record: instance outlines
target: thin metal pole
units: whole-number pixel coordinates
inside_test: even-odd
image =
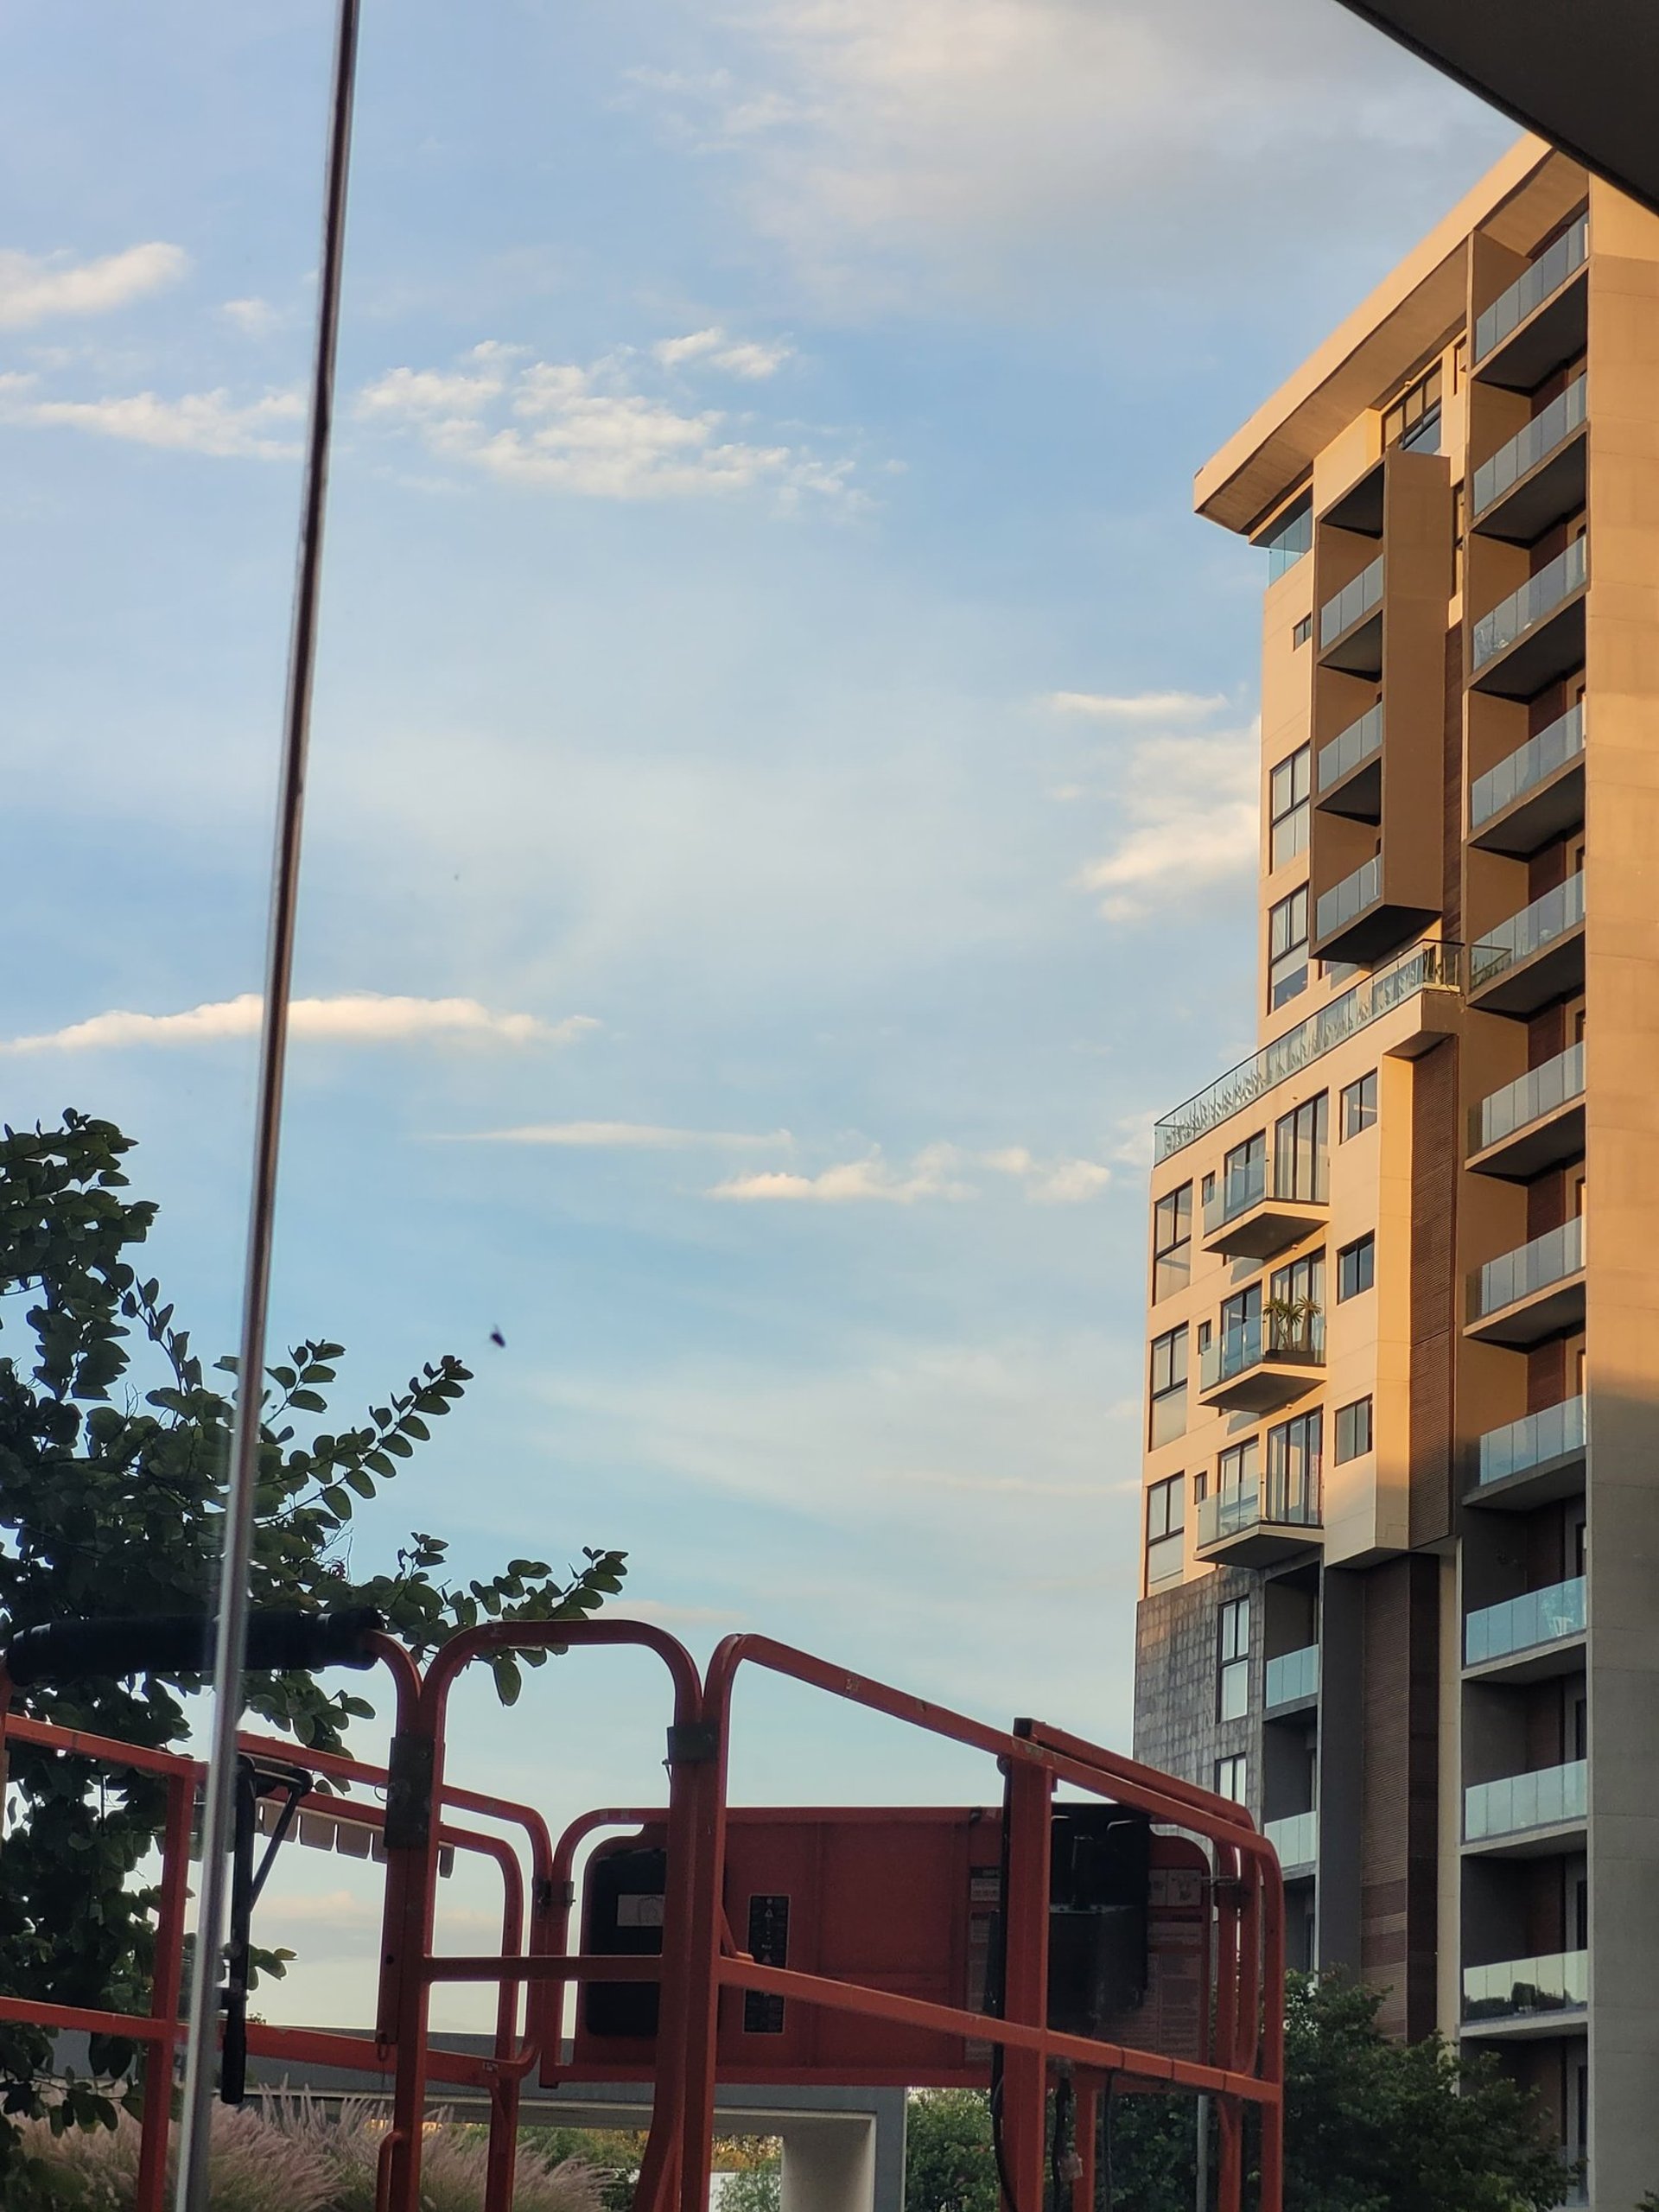
[[[302,826],[302,812],[317,626],[360,0],[338,0],[316,327],[297,553],[276,825],[241,1332],[214,1646],[213,1719],[206,1785],[200,1896],[193,1974],[176,2212],[207,2212],[219,1990],[261,1422],[266,1330]]]

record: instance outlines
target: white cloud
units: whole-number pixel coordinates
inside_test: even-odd
[[[600,1025],[589,1016],[570,1016],[552,1024],[524,1013],[494,1014],[476,1000],[461,997],[432,999],[355,992],[327,998],[296,998],[290,1007],[290,1032],[296,1039],[350,1044],[390,1044],[442,1036],[467,1037],[512,1045],[569,1043]],[[137,1046],[190,1045],[257,1034],[262,1009],[259,995],[248,994],[166,1015],[111,1010],[51,1033],[0,1041],[0,1051],[18,1054],[117,1049]]]
[[[744,1202],[837,1204],[868,1202],[907,1205],[931,1198],[958,1201],[979,1196],[978,1187],[963,1178],[976,1168],[1012,1179],[1033,1199],[1040,1204],[1076,1204],[1097,1195],[1111,1180],[1111,1171],[1103,1164],[1082,1159],[1040,1160],[1021,1146],[976,1154],[944,1141],[921,1147],[906,1170],[892,1166],[877,1147],[861,1160],[836,1164],[814,1174],[775,1170],[734,1178],[715,1186],[709,1194],[715,1198]]]
[[[847,457],[827,460],[793,443],[756,440],[722,409],[687,410],[672,399],[637,388],[637,358],[626,350],[588,364],[507,360],[518,350],[487,342],[466,356],[457,371],[396,367],[365,387],[357,398],[359,417],[417,437],[429,455],[512,482],[587,497],[632,499],[771,489],[791,501],[805,492],[849,504],[861,499],[848,482],[854,465]],[[690,359],[704,360],[749,382],[766,378],[786,357],[787,348],[726,343],[724,332],[712,330],[664,341],[652,351],[664,368]]]
[[[264,298],[251,296],[224,302],[219,310],[220,316],[245,335],[259,340],[269,335],[284,321],[283,312]]]
[[[105,313],[180,280],[189,268],[188,256],[179,246],[155,240],[107,256],[79,263],[65,254],[34,255],[14,250],[0,250],[0,328],[26,328],[57,317]]]
[[[274,391],[239,404],[224,389],[166,400],[152,391],[87,401],[36,397],[37,378],[19,374],[0,374],[0,422],[45,427],[65,427],[152,447],[219,457],[289,458],[299,450],[296,441],[272,433],[298,422],[303,416],[303,400],[296,391]]]
[[[448,1141],[575,1148],[656,1150],[736,1149],[789,1147],[792,1141],[787,1130],[760,1134],[694,1129],[610,1121],[584,1121],[558,1123],[537,1124],[462,1135]]]
[[[1084,888],[1103,894],[1100,912],[1110,920],[1136,919],[1152,906],[1178,899],[1247,873],[1257,862],[1259,834],[1258,738],[1255,728],[1196,736],[1159,735],[1138,741],[1132,748],[1120,800],[1130,826],[1110,851],[1085,868],[1077,880]]]
[[[1047,696],[1046,704],[1061,715],[1132,724],[1151,721],[1183,721],[1203,720],[1228,704],[1224,695],[1169,691],[1118,696],[1058,690]]]

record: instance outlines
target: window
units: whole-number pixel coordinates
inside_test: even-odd
[[[1148,1587],[1179,1574],[1184,1564],[1185,1477],[1179,1474],[1152,1485],[1147,1493],[1147,1522],[1146,1542],[1147,1580]]]
[[[1278,581],[1311,550],[1313,540],[1312,495],[1306,492],[1276,518],[1266,535],[1255,542],[1268,553],[1268,584]]]
[[[1371,1397],[1368,1395],[1338,1409],[1335,1417],[1335,1462],[1340,1464],[1364,1456],[1373,1449],[1373,1405]]]
[[[1190,1274],[1192,1186],[1190,1181],[1156,1200],[1154,1207],[1153,1298],[1155,1303],[1187,1284]]]
[[[1151,1348],[1151,1395],[1150,1445],[1154,1447],[1180,1435],[1185,1430],[1188,1353],[1188,1330],[1184,1325],[1154,1338]]]
[[[1372,1070],[1343,1089],[1340,1094],[1341,1140],[1345,1141],[1372,1127],[1378,1119],[1377,1071]]]
[[[1267,1496],[1265,1520],[1295,1526],[1318,1527],[1320,1516],[1320,1478],[1322,1451],[1322,1414],[1318,1409],[1269,1428],[1267,1440]]]
[[[1270,1276],[1268,1309],[1270,1322],[1269,1350],[1280,1352],[1320,1352],[1323,1344],[1324,1257],[1323,1252],[1300,1258],[1274,1270]]]
[[[1302,854],[1308,846],[1312,746],[1303,746],[1273,768],[1269,780],[1270,867],[1277,869]]]
[[[1328,1196],[1326,1165],[1328,1117],[1328,1093],[1322,1092],[1279,1119],[1274,1127],[1274,1194],[1277,1198],[1307,1204],[1323,1204]]]
[[[1408,450],[1439,453],[1441,442],[1441,372],[1439,363],[1383,414],[1383,443],[1385,448],[1398,443]]]
[[[1312,632],[1312,618],[1311,614],[1298,620],[1293,628],[1293,649],[1300,648],[1310,642]]]
[[[1218,1611],[1218,1673],[1217,1717],[1223,1721],[1242,1718],[1249,1711],[1249,1673],[1250,1632],[1249,1599],[1243,1598],[1223,1603]]]
[[[1375,1234],[1369,1234],[1338,1251],[1337,1302],[1342,1302],[1371,1289],[1375,1281]]]
[[[1258,1131],[1224,1154],[1222,1173],[1223,1219],[1230,1220],[1266,1196],[1266,1131]]]
[[[1217,1494],[1222,1497],[1254,1497],[1257,1484],[1258,1440],[1253,1437],[1220,1452],[1217,1461]]]
[[[1306,988],[1308,979],[1308,891],[1305,884],[1269,910],[1269,1004],[1274,1010]]]
[[[1243,1804],[1246,1802],[1247,1783],[1247,1763],[1245,1754],[1238,1754],[1216,1760],[1214,1772],[1214,1794]]]
[[[1262,1289],[1259,1282],[1224,1300],[1220,1310],[1220,1333],[1219,1376],[1225,1376],[1236,1374],[1259,1362],[1261,1352]]]

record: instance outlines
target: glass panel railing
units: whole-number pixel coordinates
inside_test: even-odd
[[[1382,592],[1383,559],[1381,555],[1322,607],[1319,618],[1319,640],[1321,649],[1329,645],[1379,605]]]
[[[1208,1236],[1262,1201],[1266,1195],[1268,1178],[1266,1152],[1224,1170],[1204,1208],[1204,1230]]]
[[[1471,1279],[1471,1320],[1479,1320],[1580,1271],[1584,1262],[1583,1219],[1576,1215],[1560,1226],[1484,1264]]]
[[[1154,1156],[1160,1162],[1256,1102],[1332,1049],[1427,988],[1458,988],[1461,947],[1437,942],[1420,944],[1389,965],[1364,978],[1325,1007],[1221,1077],[1155,1124]]]
[[[1559,1402],[1483,1435],[1479,1440],[1478,1482],[1482,1484],[1502,1480],[1585,1448],[1586,1439],[1586,1400],[1580,1395]]]
[[[1268,1659],[1265,1670],[1265,1702],[1268,1708],[1302,1700],[1317,1694],[1319,1684],[1319,1647],[1315,1643]]]
[[[1471,797],[1471,827],[1476,830],[1584,751],[1584,714],[1581,702],[1473,782]]]
[[[1585,917],[1584,874],[1579,870],[1474,944],[1470,950],[1470,988],[1481,988],[1517,961],[1523,960],[1583,923]]]
[[[1472,671],[1477,672],[1553,612],[1587,580],[1587,537],[1581,536],[1474,625],[1471,645]]]
[[[1352,920],[1376,902],[1382,893],[1382,859],[1379,854],[1318,899],[1316,915],[1316,935],[1321,939]]]
[[[1582,217],[1523,271],[1519,278],[1476,318],[1473,362],[1478,365],[1581,266],[1587,257],[1588,220]]]
[[[1469,1613],[1465,1622],[1465,1665],[1474,1666],[1584,1633],[1586,1624],[1586,1581],[1582,1575]]]
[[[1480,1101],[1471,1117],[1471,1141],[1478,1151],[1498,1142],[1582,1095],[1585,1089],[1584,1045],[1580,1041]]]
[[[1318,755],[1318,787],[1321,793],[1330,789],[1359,765],[1379,751],[1382,739],[1382,711],[1380,701],[1322,748]]]
[[[1465,1967],[1463,1975],[1463,2018],[1466,2021],[1581,2009],[1587,2002],[1587,1954],[1582,1950]]]
[[[1265,1821],[1263,1833],[1276,1852],[1282,1868],[1313,1866],[1317,1858],[1318,1834],[1318,1815],[1316,1810],[1311,1810]]]
[[[1560,445],[1585,423],[1586,379],[1581,375],[1475,471],[1473,481],[1473,514],[1476,519],[1497,499]]]
[[[1470,1842],[1486,1840],[1586,1817],[1587,1763],[1580,1760],[1470,1786],[1465,1791],[1465,1839]]]
[[[1300,1365],[1324,1364],[1324,1319],[1319,1313],[1296,1319],[1262,1316],[1217,1333],[1200,1354],[1200,1389],[1210,1389],[1236,1378],[1267,1361]]]
[[[1264,1525],[1316,1529],[1321,1525],[1320,1503],[1316,1478],[1313,1488],[1302,1478],[1292,1484],[1281,1479],[1255,1480],[1213,1492],[1198,1501],[1198,1543],[1200,1550]]]

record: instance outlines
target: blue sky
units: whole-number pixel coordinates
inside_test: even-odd
[[[1249,1046],[1258,559],[1189,514],[1191,472],[1507,143],[1508,129],[1321,0],[567,0],[469,10],[369,0],[364,40],[298,992],[276,1297],[278,1331],[343,1339],[348,1402],[453,1350],[478,1381],[378,1524],[447,1534],[463,1568],[612,1543],[632,1554],[628,1600],[696,1646],[753,1624],[988,1715],[1028,1711],[1128,1743],[1147,1122]],[[242,996],[257,988],[316,225],[327,11],[313,0],[156,1],[114,11],[16,0],[0,29],[0,528],[5,667],[0,1109],[13,1123],[79,1104],[138,1136],[137,1184],[163,1203],[153,1262],[205,1344],[232,1337],[253,1056]],[[588,1667],[579,1700],[537,1684],[530,1727],[464,1704],[473,1769],[566,1809],[646,1786],[661,1717],[643,1669]],[[756,1795],[971,1796],[982,1779],[778,1694],[737,1777]],[[326,1861],[292,1879],[339,1962],[353,1916]],[[314,1970],[292,2007],[350,2002]]]

